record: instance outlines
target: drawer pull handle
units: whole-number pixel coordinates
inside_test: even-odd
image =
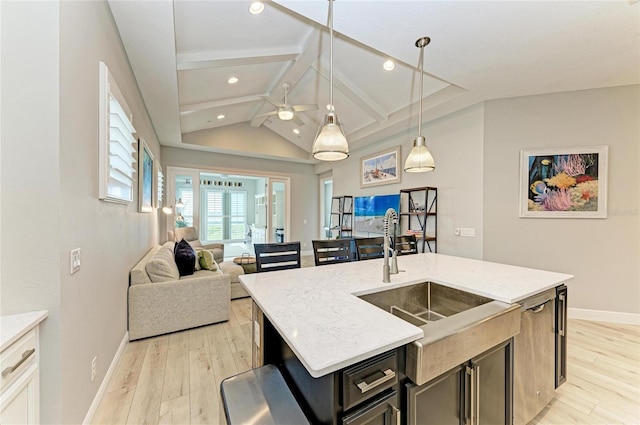
[[[396,375],[394,371],[390,369],[385,369],[387,370],[381,371],[384,375],[384,376],[370,383],[368,383],[364,380],[356,384],[359,389],[360,389],[362,394],[363,394],[388,381],[394,379]]]
[[[36,349],[31,349],[22,353],[22,358],[13,366],[8,367],[3,370],[2,373],[2,377],[4,377],[12,373],[24,363],[31,355],[35,353]]]

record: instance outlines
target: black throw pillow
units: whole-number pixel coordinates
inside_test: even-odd
[[[188,242],[183,239],[176,243],[174,247],[174,254],[177,267],[179,271],[180,276],[193,275],[195,268],[196,254],[194,250]]]

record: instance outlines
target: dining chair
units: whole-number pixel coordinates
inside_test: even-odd
[[[313,240],[314,257],[316,266],[332,264],[336,263],[349,262],[351,261],[351,239],[333,239],[331,240]]]
[[[395,237],[395,249],[398,255],[418,254],[416,235],[403,235]]]
[[[367,260],[377,258],[382,258],[384,255],[384,237],[369,237],[367,238],[356,238],[355,240],[356,248],[358,256],[358,260]]]
[[[254,244],[254,248],[256,256],[256,266],[257,272],[264,272],[298,268],[302,267],[301,266],[300,241],[295,242]]]

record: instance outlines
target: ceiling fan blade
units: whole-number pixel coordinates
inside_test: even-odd
[[[303,112],[307,111],[316,110],[318,109],[318,105],[314,104],[307,104],[303,105],[294,105],[293,108],[295,112]]]
[[[257,118],[270,116],[277,115],[278,111],[271,111],[269,112],[257,115],[253,118]]]
[[[278,112],[274,111],[272,112],[266,113],[255,116],[251,121],[250,124],[253,127],[260,127],[268,117],[277,114],[277,113]]]
[[[268,102],[277,107],[280,107],[281,105],[281,103],[280,103],[274,99],[268,96],[260,96],[262,99]]]
[[[305,124],[303,120],[296,114],[294,114],[293,119],[294,122],[299,126],[301,126]]]

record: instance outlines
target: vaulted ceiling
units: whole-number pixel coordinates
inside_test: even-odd
[[[334,2],[334,42],[333,73],[335,109],[344,126],[352,151],[416,127],[418,114],[419,50],[414,44],[419,37],[428,36],[433,40],[425,49],[423,116],[427,122],[484,100],[640,83],[640,5],[637,1],[410,1],[338,0]],[[249,14],[250,1],[236,0],[108,1],[161,145],[314,163],[310,155],[312,143],[329,101],[330,59],[327,0],[281,1],[266,2],[264,11],[257,15]],[[288,84],[288,105],[315,105],[287,122],[267,113],[277,111],[277,104],[284,102],[283,83]],[[382,63],[390,58],[395,64],[395,70],[385,71]],[[254,141],[238,144],[237,133]],[[233,85],[227,81],[233,76],[239,80]]]

